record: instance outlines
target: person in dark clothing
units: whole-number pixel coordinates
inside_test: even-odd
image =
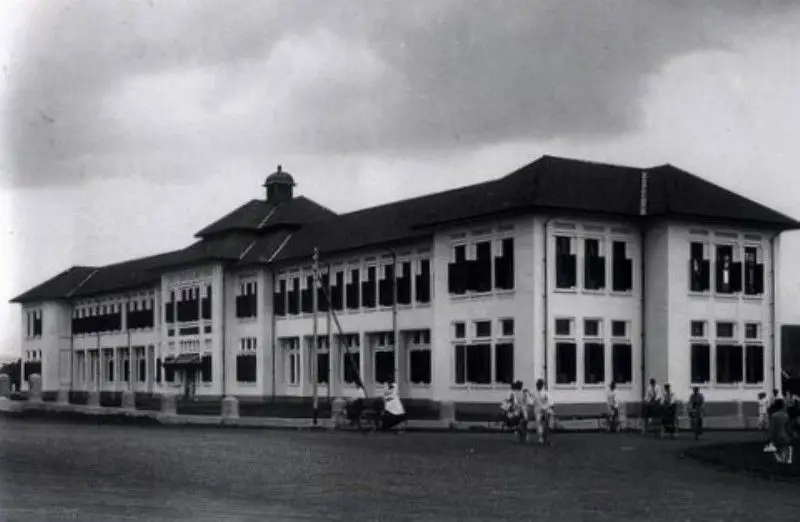
[[[793,454],[793,449],[791,443],[791,436],[789,432],[789,417],[783,399],[777,398],[774,404],[774,412],[771,416],[770,421],[770,434],[771,442],[775,449],[775,458],[778,463],[783,464],[792,464]]]
[[[699,387],[694,387],[693,392],[689,400],[689,413],[695,438],[697,441],[703,432],[703,420],[705,399],[703,395],[700,391]]]

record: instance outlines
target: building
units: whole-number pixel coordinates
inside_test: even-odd
[[[356,367],[370,394],[395,375],[402,395],[412,403],[455,402],[462,413],[501,401],[516,378],[531,386],[537,378],[546,378],[562,411],[597,408],[604,401],[607,385],[615,380],[624,401],[639,402],[648,378],[671,383],[679,398],[687,398],[693,385],[701,385],[710,404],[754,399],[756,391],[780,382],[780,341],[774,296],[780,231],[800,228],[796,221],[670,165],[634,168],[544,156],[508,175],[492,181],[339,215],[293,192],[294,180],[280,168],[266,179],[266,199],[254,199],[201,230],[194,245],[173,252],[102,267],[75,266],[12,300],[22,305],[24,359],[41,373],[44,392],[134,392],[145,396],[179,392],[188,375],[196,376],[195,395],[213,400],[233,396],[252,401],[310,397],[315,388],[321,398],[355,395]],[[313,284],[313,250],[318,249],[321,285]]]

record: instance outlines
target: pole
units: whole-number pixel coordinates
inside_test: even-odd
[[[317,342],[318,328],[317,321],[318,301],[317,297],[318,271],[318,250],[315,246],[313,257],[313,278],[312,289],[313,317],[313,328],[311,354],[311,372],[313,395],[312,401],[313,413],[313,425],[316,426],[318,422],[318,399],[317,366]]]
[[[335,367],[338,368],[338,361],[339,363],[338,352],[334,354],[333,345],[334,347],[332,327],[332,311],[333,305],[328,296],[330,295],[331,277],[333,274],[331,264],[328,263],[327,268],[328,278],[328,282],[323,290],[327,305],[326,327],[328,347],[328,375],[327,396],[329,403],[332,393],[333,382],[337,382],[338,375],[333,375],[332,369]],[[336,364],[333,363],[336,356]]]
[[[394,382],[399,394],[400,372],[400,363],[401,359],[400,350],[400,345],[398,325],[398,308],[397,263],[397,254],[393,249],[392,254],[393,261],[392,276],[393,308],[392,309],[392,317],[394,344]]]

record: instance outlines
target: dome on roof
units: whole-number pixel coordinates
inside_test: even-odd
[[[267,177],[265,182],[263,186],[267,187],[271,185],[281,185],[296,186],[292,176],[287,172],[283,171],[281,165],[278,164],[277,171],[271,174]]]

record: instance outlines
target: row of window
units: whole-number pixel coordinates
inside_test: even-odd
[[[25,353],[25,360],[28,361],[41,361],[42,359],[42,350],[26,350]]]
[[[452,249],[452,257],[448,266],[448,290],[451,295],[464,295],[470,293],[487,293],[493,290],[506,291],[514,289],[514,241],[512,237],[496,239],[476,240],[470,243],[455,244]]]
[[[167,324],[199,321],[199,319],[208,320],[212,319],[211,310],[212,288],[210,284],[195,285],[177,290],[170,291],[169,301],[164,303],[165,313],[165,320]]]
[[[582,255],[582,282],[584,290],[597,291],[603,291],[609,289],[615,292],[630,292],[633,288],[633,263],[629,242],[621,240],[610,241],[611,249],[610,274],[608,268],[606,248],[608,243],[604,240],[597,238],[583,238],[581,251]],[[554,239],[555,285],[557,289],[572,290],[579,286],[579,275],[578,268],[579,264],[578,237],[563,235],[555,235]],[[611,280],[609,285],[608,278],[609,274]]]
[[[146,299],[141,301],[137,300],[130,303],[115,303],[104,305],[81,306],[74,308],[72,316],[72,331],[75,335],[117,331],[122,330],[122,313],[126,314],[128,329],[138,329],[153,328],[155,324],[155,312],[154,299]]]
[[[764,266],[762,258],[761,248],[757,246],[745,246],[726,244],[719,244],[715,246],[714,267],[714,291],[719,294],[734,294],[741,293],[752,296],[764,295]],[[711,261],[709,253],[710,245],[704,242],[691,242],[690,247],[690,292],[710,292],[712,279],[711,274]]]
[[[26,312],[26,336],[29,338],[40,337],[42,334],[42,311],[37,309],[38,310],[30,310]]]
[[[360,268],[334,269],[331,278],[328,272],[322,272],[316,285],[312,274],[279,277],[273,297],[273,309],[276,316],[281,316],[313,313],[314,300],[316,296],[317,308],[320,312],[349,310],[372,309],[378,307],[390,307],[394,305],[396,280],[397,305],[425,304],[431,301],[431,272],[429,259],[418,259],[413,264],[411,260],[398,262],[397,270],[392,262]]]

